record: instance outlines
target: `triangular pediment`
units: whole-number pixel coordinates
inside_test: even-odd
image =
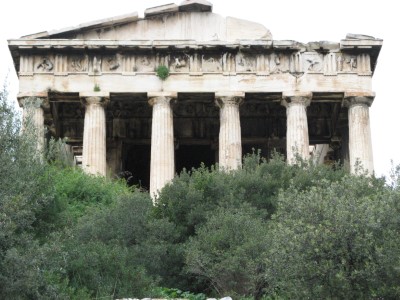
[[[167,4],[162,6],[146,9],[144,18],[139,18],[137,12],[129,14],[91,22],[72,27],[50,32],[46,32],[25,36],[22,38],[35,39],[64,39],[101,40],[184,40],[211,41],[215,40],[224,41],[247,40],[256,40],[261,39],[272,40],[272,36],[269,30],[261,24],[232,17],[223,17],[217,14],[212,13],[212,6],[209,2],[202,0],[186,0],[179,5],[173,4]]]

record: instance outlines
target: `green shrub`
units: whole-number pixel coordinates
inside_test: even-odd
[[[156,68],[156,73],[158,77],[162,80],[166,80],[170,74],[169,75],[169,70],[167,66],[161,65]]]
[[[338,183],[323,179],[316,185],[304,191],[292,186],[280,194],[277,212],[271,223],[271,229],[268,233],[271,247],[265,260],[267,267],[266,278],[272,290],[279,290],[281,294],[288,298],[304,299],[308,298],[317,299],[347,299],[398,298],[400,290],[398,283],[394,278],[399,278],[400,262],[400,250],[392,246],[400,242],[398,232],[399,228],[396,205],[399,198],[384,185],[382,181],[366,177],[345,176]]]

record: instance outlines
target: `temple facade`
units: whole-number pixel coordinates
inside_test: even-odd
[[[274,40],[269,30],[260,24],[231,17],[222,17],[212,12],[212,4],[203,0],[188,0],[178,5],[172,4],[146,9],[143,19],[134,13],[51,32],[42,32],[7,41],[19,78],[19,101],[21,106],[35,98],[33,123],[41,134],[37,143],[45,143],[44,137],[66,138],[77,163],[88,173],[103,175],[131,171],[133,182],[149,189],[152,197],[182,169],[218,163],[219,167],[227,170],[241,168],[242,156],[257,148],[267,158],[274,150],[286,155],[288,162],[293,163],[297,156],[307,159],[312,153],[318,162],[339,161],[356,174],[359,163],[369,173],[373,173],[373,163],[369,111],[375,95],[371,88],[372,78],[383,40],[363,35],[349,34],[339,42],[311,42],[306,44],[288,40]]]

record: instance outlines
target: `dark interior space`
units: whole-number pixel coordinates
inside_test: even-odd
[[[203,163],[208,167],[215,164],[217,162],[215,161],[216,151],[209,145],[180,145],[178,149],[175,151],[176,167],[176,171],[178,174],[184,169],[190,170],[193,168],[197,168]]]
[[[151,149],[150,145],[125,145],[125,150],[123,154],[123,171],[130,171],[132,177],[127,180],[129,185],[136,185],[144,189],[148,190],[150,181],[150,157]]]

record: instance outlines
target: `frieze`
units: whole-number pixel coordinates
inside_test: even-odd
[[[323,61],[322,54],[321,54],[314,52],[305,52],[302,56],[303,58],[303,62],[304,72],[309,73],[314,73],[312,72],[318,73],[322,72],[323,68]]]
[[[87,55],[73,55],[69,57],[68,70],[68,71],[73,72],[87,72],[88,70],[88,59]]]
[[[177,72],[189,72],[190,68],[190,55],[186,54],[180,54],[176,55],[172,55],[170,63],[170,67],[172,71]]]
[[[245,54],[241,52],[239,52],[236,56],[236,72],[255,72],[256,70],[256,60],[255,56],[249,54]]]
[[[60,106],[59,111],[60,117],[64,118],[73,119],[83,119],[84,117],[84,109],[80,103],[78,102],[74,103],[72,102],[70,103],[64,103]]]
[[[152,114],[152,108],[147,102],[143,101],[135,101],[132,97],[132,101],[111,101],[106,112],[108,119],[115,118],[123,119],[136,118],[150,118]]]
[[[202,72],[222,72],[222,57],[219,55],[204,55],[204,53],[201,57],[202,62],[201,69]]]
[[[52,72],[54,68],[53,58],[49,56],[41,56],[36,58],[35,68],[35,72]]]
[[[115,55],[113,55],[105,56],[103,59],[105,63],[103,65],[103,72],[114,72],[121,68],[121,62],[120,58],[118,54]]]
[[[357,56],[348,54],[344,54],[342,53],[338,55],[338,60],[337,58],[338,64],[338,70],[339,72],[343,72],[350,73],[357,72],[358,64],[357,60]]]
[[[212,103],[204,102],[191,102],[187,103],[179,102],[174,108],[174,114],[178,117],[218,117],[219,115],[219,109],[215,106],[213,102]]]
[[[146,55],[138,55],[135,59],[135,67],[133,71],[136,72],[154,72],[156,67],[155,64],[154,57]]]
[[[121,73],[125,75],[134,75],[138,73],[154,73],[157,66],[162,65],[168,66],[171,73],[187,73],[194,76],[206,73],[221,73],[225,75],[235,75],[239,73],[254,73],[261,76],[265,76],[288,73],[298,77],[308,73],[321,73],[327,76],[336,76],[340,73],[355,73],[361,76],[370,76],[372,72],[371,59],[369,54],[365,53],[357,54],[345,53],[334,51],[323,54],[315,51],[305,52],[272,52],[267,53],[242,51],[235,52],[235,50],[218,53],[214,52],[192,51],[185,50],[174,52],[163,52],[146,54],[142,53],[133,53],[97,54],[57,53],[48,55],[20,56],[20,73],[25,76],[35,73],[53,73],[57,75],[68,75],[68,73],[87,73],[91,75],[100,75],[104,73]]]
[[[272,53],[269,58],[270,72],[272,74],[278,74],[285,73],[289,72],[289,60],[288,56],[281,53]]]
[[[177,139],[184,138],[212,138],[218,135],[219,129],[219,119],[215,117],[213,118],[178,118],[174,120],[176,126],[174,126],[175,130],[174,135]]]

